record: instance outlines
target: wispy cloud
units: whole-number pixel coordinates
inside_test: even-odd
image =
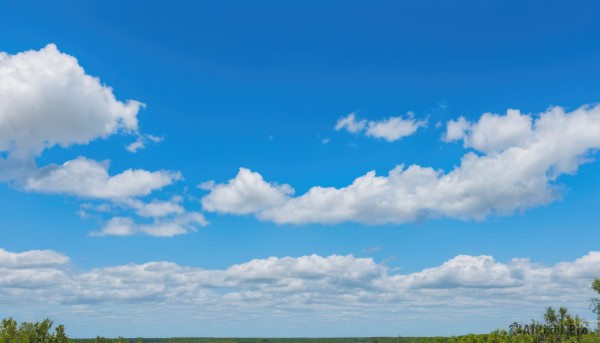
[[[383,249],[379,246],[372,246],[374,247],[369,247],[362,250],[363,253],[367,254],[371,254],[376,253],[382,250]]]
[[[131,152],[132,153],[136,153],[140,150],[145,148],[146,147],[146,143],[148,140],[154,143],[158,143],[164,140],[163,139],[162,137],[155,136],[146,134],[147,135],[139,135],[136,141],[133,142],[129,144],[125,147],[127,151]]]
[[[165,217],[154,217],[152,222],[143,224],[138,223],[131,218],[127,217],[115,217],[107,221],[103,227],[98,231],[91,232],[91,236],[130,236],[142,234],[157,237],[171,237],[185,234],[196,231],[200,227],[208,225],[208,222],[202,214],[198,212],[186,212],[182,209],[179,213],[173,216]]]
[[[346,116],[339,119],[334,127],[337,132],[344,129],[352,133],[357,133],[361,131],[365,128],[367,124],[367,120],[363,120],[357,121],[356,118],[356,113],[351,113]]]
[[[421,127],[426,127],[427,123],[427,119],[416,119],[411,111],[404,117],[391,117],[378,121],[356,120],[356,113],[351,113],[345,117],[340,118],[334,127],[336,131],[344,129],[352,133],[358,133],[364,130],[366,136],[385,139],[389,142],[393,142],[413,134]]]

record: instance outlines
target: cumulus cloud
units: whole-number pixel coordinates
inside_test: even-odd
[[[442,137],[444,141],[448,142],[457,140],[461,140],[465,138],[468,131],[470,127],[470,123],[462,116],[456,120],[452,120],[447,123],[446,131],[443,137]],[[439,126],[441,127],[442,123],[438,122]]]
[[[205,210],[239,214],[244,214],[253,213],[267,207],[278,204],[286,200],[289,195],[294,193],[293,188],[286,184],[281,185],[265,182],[262,176],[245,168],[240,168],[238,174],[226,184],[221,184],[217,185],[213,182],[204,182],[201,187],[211,191],[208,195],[202,198],[202,204]]]
[[[366,136],[385,139],[389,142],[393,142],[401,139],[401,138],[409,136],[415,133],[419,127],[426,127],[427,123],[426,119],[420,120],[415,118],[413,112],[408,112],[406,117],[392,117],[378,121],[368,121],[364,120],[356,121],[356,113],[351,113],[347,116],[339,119],[335,126],[335,130],[338,131],[344,129],[352,133],[357,133],[366,129],[365,134]]]
[[[516,211],[547,204],[560,197],[556,178],[561,175],[575,173],[580,165],[590,160],[591,154],[600,148],[600,105],[582,107],[569,113],[560,107],[553,107],[533,118],[513,110],[502,116],[486,114],[475,124],[460,119],[449,124],[445,139],[450,140],[463,139],[466,147],[472,147],[484,154],[469,152],[462,157],[458,166],[448,172],[418,165],[400,165],[391,170],[387,176],[377,176],[373,170],[356,179],[348,186],[340,188],[315,186],[299,197],[280,191],[271,183],[264,181],[259,174],[247,171],[252,179],[240,174],[226,184],[216,184],[203,200],[204,208],[209,211],[236,214],[254,213],[260,219],[283,223],[303,224],[314,223],[337,223],[351,221],[370,224],[391,223],[403,223],[441,217],[480,221],[490,215],[506,215]],[[247,194],[278,194],[269,201],[258,201]],[[244,184],[243,192],[235,191],[237,184]],[[494,125],[503,126],[494,130]]]
[[[567,262],[561,262],[555,265],[552,272],[552,276],[557,279],[567,278],[583,280],[598,277],[598,271],[597,267],[600,262],[600,252],[596,251],[593,251],[582,257],[577,259],[573,263]]]
[[[108,163],[102,163],[82,157],[73,160],[69,161],[59,166],[50,166],[41,170],[39,174],[26,180],[24,187],[27,191],[67,194],[88,198],[111,199],[120,199],[138,196],[148,195],[154,190],[160,189],[181,179],[181,174],[176,172],[162,171],[149,172],[145,170],[137,170],[129,169],[111,177],[108,173]]]
[[[75,58],[59,51],[55,45],[51,44],[38,51],[28,51],[12,55],[0,52],[0,119],[0,151],[6,152],[13,158],[23,159],[38,155],[45,149],[58,145],[66,147],[76,144],[86,144],[95,139],[109,136],[117,131],[136,132],[138,128],[137,115],[142,103],[131,100],[124,102],[116,100],[111,88],[100,83],[99,79],[86,74]]]
[[[133,100],[123,102],[116,99],[111,88],[101,83],[98,78],[88,75],[73,56],[60,52],[53,43],[38,51],[28,51],[12,55],[0,52],[0,180],[13,183],[17,188],[32,192],[73,195],[80,198],[112,202],[111,210],[117,208],[132,211],[138,216],[153,219],[152,224],[138,224],[129,216],[118,217],[106,222],[99,234],[106,235],[128,235],[142,233],[157,236],[170,236],[194,231],[198,225],[206,225],[205,221],[201,214],[185,211],[180,198],[175,197],[168,201],[153,200],[148,202],[139,199],[183,179],[180,173],[166,170],[148,171],[141,169],[127,169],[115,175],[109,175],[109,161],[99,162],[82,156],[64,163],[37,167],[36,160],[47,149],[57,146],[67,148],[73,145],[85,145],[96,139],[105,138],[116,133],[130,133],[138,139],[125,148],[133,153],[143,148],[147,142],[160,143],[162,137],[140,133],[138,129],[138,113],[143,104]],[[82,218],[90,218],[90,212],[96,212],[96,217],[105,218],[107,213],[98,206],[108,207],[108,204],[90,205],[77,211]]]
[[[504,150],[510,147],[523,146],[528,145],[533,138],[532,117],[528,115],[521,114],[519,110],[507,110],[506,115],[500,115],[489,113],[484,113],[476,123],[470,123],[463,116],[455,121],[449,121],[447,125],[447,130],[443,140],[447,141],[463,140],[465,147],[472,148],[485,153]]]
[[[172,316],[186,306],[191,306],[198,315],[224,314],[235,315],[256,311],[265,318],[285,314],[289,320],[310,312],[339,321],[340,312],[345,318],[376,313],[383,314],[396,321],[399,313],[417,315],[420,321],[434,320],[439,313],[430,311],[433,306],[450,314],[471,313],[474,306],[483,315],[488,312],[508,311],[513,321],[516,313],[532,308],[538,312],[548,305],[560,305],[578,308],[592,296],[589,284],[600,267],[600,252],[592,252],[576,260],[547,265],[531,262],[527,259],[517,258],[502,263],[489,256],[457,256],[439,265],[411,273],[399,274],[369,258],[358,258],[351,255],[276,257],[257,259],[220,269],[207,269],[184,266],[165,261],[109,266],[85,271],[69,268],[67,257],[52,251],[41,252],[56,263],[35,263],[15,265],[14,261],[2,258],[6,254],[13,256],[32,256],[32,252],[14,253],[0,250],[0,302],[10,304],[26,300],[28,304],[77,305],[94,304],[96,310],[100,309],[99,304],[150,304],[161,311],[173,311]]]
[[[513,268],[509,265],[496,262],[491,256],[477,256],[459,255],[438,267],[428,268],[422,271],[407,276],[405,280],[411,287],[426,288],[454,288],[458,287],[467,288],[484,288],[488,287],[492,288],[515,287],[520,285],[524,282],[521,278],[514,274]]]

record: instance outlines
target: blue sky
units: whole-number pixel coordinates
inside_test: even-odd
[[[546,306],[567,305],[588,319],[589,284],[600,268],[597,233],[600,165],[596,162],[600,121],[600,5],[592,1],[479,1],[175,2],[95,2],[61,1],[50,4],[11,1],[0,4],[0,196],[2,224],[0,293],[3,315],[31,321],[47,316],[65,324],[72,336],[283,336],[422,335],[484,332],[539,315]],[[168,317],[171,328],[155,325]]]

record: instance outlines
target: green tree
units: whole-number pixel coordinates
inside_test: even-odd
[[[46,319],[41,322],[23,322],[19,325],[13,318],[7,318],[9,319],[4,319],[0,325],[0,343],[68,343],[68,337],[65,332],[63,325],[56,326],[54,333],[50,333],[53,323],[50,319]]]
[[[547,325],[556,325],[557,323],[558,317],[557,319],[556,313],[552,307],[548,307],[546,308],[546,312],[544,315],[544,319]],[[561,321],[563,320],[564,316],[563,312],[561,311]],[[560,310],[564,309],[565,308],[561,307]]]
[[[65,332],[64,326],[61,324],[55,328],[55,332],[54,336],[51,337],[51,339],[50,343],[68,343],[68,337]]]
[[[598,298],[594,298],[592,299],[591,300],[591,306],[593,310],[593,311],[597,316],[597,326],[596,331],[600,333],[600,299]],[[592,283],[591,287],[596,293],[600,294],[600,278],[595,278]]]
[[[18,328],[17,323],[13,318],[3,319],[0,328],[0,341],[3,343],[12,343],[17,341],[17,332]]]

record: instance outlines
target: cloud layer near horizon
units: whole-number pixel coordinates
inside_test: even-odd
[[[479,152],[468,151],[453,170],[447,172],[417,165],[398,165],[385,176],[377,176],[373,170],[354,180],[353,184],[340,188],[315,186],[302,195],[292,197],[293,189],[290,185],[281,186],[265,181],[260,174],[241,168],[237,176],[226,183],[212,185],[208,194],[202,198],[203,208],[208,211],[241,215],[253,212],[259,219],[284,224],[307,224],[314,223],[331,224],[351,221],[369,224],[403,223],[436,218],[454,218],[466,220],[479,220],[491,215],[507,215],[516,211],[547,204],[560,198],[560,186],[555,182],[560,175],[575,173],[580,165],[591,160],[591,156],[600,146],[600,105],[582,107],[569,113],[560,107],[554,107],[534,117],[511,109],[504,115],[486,113],[474,124],[463,118],[449,122],[443,138],[447,141],[463,140],[465,148],[471,148]]]
[[[600,252],[592,252],[574,261],[561,262],[551,266],[534,263],[527,259],[517,258],[502,263],[489,256],[459,255],[439,265],[411,273],[399,274],[369,258],[360,258],[350,255],[279,257],[256,259],[222,269],[204,269],[197,267],[188,267],[165,261],[102,267],[82,272],[72,266],[69,257],[51,250],[40,250],[17,253],[0,249],[0,302],[7,304],[18,304],[25,300],[31,305],[58,304],[68,306],[83,306],[92,305],[96,308],[116,304],[140,304],[132,307],[131,311],[145,303],[151,304],[157,310],[176,309],[180,306],[192,306],[202,313],[218,312],[233,315],[247,311],[261,312],[263,316],[287,314],[294,315],[316,312],[334,317],[342,313],[351,316],[378,311],[390,312],[403,311],[405,315],[419,314],[421,320],[433,319],[437,313],[427,312],[432,308],[441,308],[450,313],[462,313],[475,306],[482,312],[509,308],[513,312],[533,306],[540,311],[548,305],[581,305],[592,295],[589,285],[600,269]]]

